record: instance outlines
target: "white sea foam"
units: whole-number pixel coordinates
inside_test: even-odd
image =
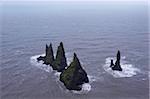
[[[47,72],[52,72],[52,68],[48,65],[43,64],[43,61],[39,61],[38,63],[37,59],[38,57],[43,56],[46,54],[42,54],[40,55],[36,55],[31,57],[30,59],[30,63],[35,66]]]
[[[45,71],[46,72],[52,72],[53,71],[56,78],[56,80],[58,80],[60,76],[61,73],[53,70],[51,67],[51,66],[43,64],[43,61],[39,61],[38,63],[37,58],[41,56],[45,56],[45,54],[39,54],[41,55],[36,55],[31,57],[30,59],[30,63],[35,66]],[[88,75],[89,81],[91,82],[87,83],[82,84],[81,88],[82,86],[82,90],[80,91],[72,91],[73,93],[80,94],[84,94],[88,93],[91,89],[91,87],[90,83],[92,83],[94,81],[96,81],[96,78],[93,76]],[[70,55],[69,57],[69,54],[65,55],[68,56],[67,60],[67,64],[70,64],[72,59]]]
[[[91,85],[89,83],[85,83],[83,84],[82,85],[82,90],[80,91],[72,91],[73,93],[78,94],[87,94],[91,89]]]
[[[106,59],[104,67],[104,70],[110,74],[114,77],[116,78],[127,77],[131,77],[135,75],[139,72],[140,72],[140,70],[132,65],[132,64],[127,63],[127,61],[125,61],[126,57],[121,57],[121,63],[120,63],[123,70],[124,71],[113,71],[110,67],[110,63],[112,58],[115,62],[117,60],[113,57],[109,57],[107,58]]]
[[[71,65],[70,64],[72,60],[72,56],[68,53],[66,53],[67,61],[67,65]]]
[[[89,83],[95,82],[98,78],[94,76],[88,75],[89,81]]]
[[[54,75],[57,77],[60,77],[61,72],[59,72],[55,71]]]

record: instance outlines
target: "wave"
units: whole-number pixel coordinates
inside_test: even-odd
[[[87,94],[91,89],[91,85],[89,83],[86,83],[82,84],[82,90],[81,91],[77,91],[73,90],[72,92],[76,94]]]
[[[116,78],[129,77],[135,76],[139,71],[140,73],[140,69],[139,69],[135,67],[131,64],[127,63],[126,59],[125,61],[126,57],[124,56],[125,57],[121,57],[121,63],[120,63],[123,70],[124,71],[113,71],[110,67],[110,63],[112,58],[115,62],[116,61],[115,57],[110,57],[106,58],[105,63],[104,67],[103,65],[104,70],[110,74],[114,77]]]
[[[39,61],[38,63],[37,58],[41,56],[45,56],[45,54],[39,54],[41,55],[36,55],[31,57],[30,59],[30,63],[35,66],[45,71],[46,72],[52,72],[53,71],[52,67],[51,67],[48,65],[43,64],[43,61]]]
[[[59,78],[61,73],[53,70],[51,66],[43,64],[43,61],[39,61],[38,63],[37,58],[41,56],[45,56],[45,54],[41,54],[39,55],[31,56],[30,61],[30,63],[40,69],[44,70],[46,72],[50,72],[48,73],[53,72],[54,72],[54,74],[56,78],[57,81],[59,81]],[[82,90],[80,91],[70,91],[76,94],[87,94],[91,89],[91,83],[95,81],[96,81],[96,77],[88,75],[89,81],[91,82],[82,84]],[[71,63],[72,59],[70,55],[70,54],[67,53],[66,55],[67,57],[67,64],[69,65]]]

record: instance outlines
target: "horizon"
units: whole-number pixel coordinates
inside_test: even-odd
[[[136,1],[134,2],[139,1],[145,2],[146,1],[147,3],[148,0],[4,0],[6,1],[70,1],[68,2],[73,1],[115,1],[122,2],[126,1],[124,2],[129,1],[129,2]],[[3,0],[1,0],[3,1],[5,1]]]
[[[44,1],[40,0],[20,0],[22,1],[14,0],[2,0],[1,2],[0,0],[0,5],[5,4],[11,5],[11,4],[15,5],[13,4],[18,5],[18,4],[21,5],[19,4],[23,5],[21,4],[25,5],[28,4],[33,5],[37,4],[35,5],[41,5],[45,4],[43,5],[47,4],[45,5],[50,4],[124,4],[131,5],[129,4],[134,5],[146,5],[146,6],[150,5],[150,2],[146,1],[148,0],[105,0],[107,1],[101,0],[92,0],[94,1],[90,0],[69,0],[71,1],[67,0],[54,0],[56,1],[52,0],[42,0]]]
[[[148,3],[148,0],[3,0],[0,2],[85,2],[83,3],[88,2],[117,2],[130,3],[140,3],[138,2],[144,3]]]

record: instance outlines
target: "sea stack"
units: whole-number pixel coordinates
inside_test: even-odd
[[[114,66],[113,61],[112,59],[111,61],[111,65],[110,65],[112,69],[113,70],[122,71],[122,69],[120,63],[120,59],[121,59],[120,55],[120,51],[118,50],[116,58],[118,59],[116,61]]]
[[[82,89],[81,85],[85,83],[88,83],[89,81],[88,76],[87,78],[87,73],[85,71],[81,66],[79,59],[78,59],[76,54],[74,52],[74,56],[73,60],[68,68],[63,71],[60,76],[60,81],[63,82],[67,89],[71,90],[75,90],[80,91]]]
[[[44,61],[44,64],[48,65],[52,65],[54,61],[54,57],[53,53],[52,44],[50,43],[49,47],[46,43],[45,56],[41,56],[37,58],[38,61],[42,61],[40,60]]]
[[[52,66],[54,70],[58,70],[56,71],[61,72],[65,69],[66,66],[67,68],[67,62],[64,49],[63,45],[62,41],[58,47],[56,57],[54,62]]]

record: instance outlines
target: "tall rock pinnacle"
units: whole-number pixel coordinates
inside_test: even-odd
[[[116,58],[117,59],[114,66],[113,64],[112,66],[112,62],[111,64],[112,70],[115,70],[122,71],[122,69],[120,63],[120,59],[121,59],[120,55],[120,51],[118,50]]]
[[[74,56],[73,60],[68,68],[61,73],[60,77],[60,81],[63,82],[67,89],[72,90],[78,90],[78,91],[82,89],[81,86],[83,83],[88,83],[89,81],[88,76],[87,78],[87,74],[83,68],[82,68],[78,58],[77,57],[77,56],[74,52]]]
[[[54,61],[54,57],[53,53],[52,44],[50,43],[49,47],[46,43],[45,56],[41,56],[37,58],[38,61],[42,61],[40,60],[44,61],[44,64],[48,65],[52,65]]]
[[[52,50],[52,45],[51,42],[49,46],[46,45],[46,54],[44,63],[48,65],[48,64],[52,65],[54,60],[53,49]]]
[[[58,47],[57,51],[56,58],[53,65],[53,69],[59,71],[57,72],[62,72],[65,68],[66,66],[67,68],[67,62],[64,49],[63,45],[62,41]]]

